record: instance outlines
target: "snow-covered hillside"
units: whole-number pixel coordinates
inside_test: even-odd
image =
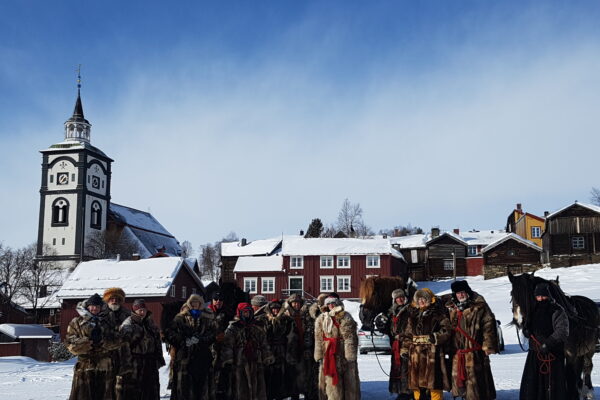
[[[62,363],[40,363],[25,357],[0,357],[0,398],[13,399],[64,399],[69,396],[74,360]],[[471,287],[486,298],[496,316],[503,323],[503,332],[507,349],[501,354],[491,356],[491,363],[498,394],[498,400],[509,400],[518,399],[518,392],[525,356],[519,347],[515,330],[506,326],[511,320],[510,289],[512,288],[507,277],[484,281],[480,278],[468,278]],[[536,272],[537,275],[550,279],[559,276],[562,288],[569,294],[586,296],[595,299],[600,298],[600,264],[567,268],[547,269]],[[387,378],[379,367],[379,362],[387,373],[389,369],[389,355],[359,355],[359,364],[362,394],[364,400],[377,399],[384,400],[395,398],[387,392]],[[436,294],[448,292],[452,281],[438,281],[436,282],[419,282],[419,287],[430,287]],[[596,398],[600,398],[600,367],[594,370],[592,379],[594,383]],[[357,319],[358,303],[345,302],[347,310]],[[168,398],[164,390],[168,377],[166,367],[160,370],[162,392]],[[600,366],[600,355],[593,360],[596,366]],[[450,395],[446,393],[444,399],[451,399]]]

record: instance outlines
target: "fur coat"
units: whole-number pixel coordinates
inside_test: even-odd
[[[267,397],[270,399],[276,399],[288,397],[291,388],[290,382],[286,382],[286,371],[292,354],[296,352],[297,341],[295,336],[294,321],[281,310],[275,317],[269,310],[267,316],[265,328],[267,339],[275,361],[270,365],[266,367],[265,379],[267,387]]]
[[[462,397],[466,400],[492,400],[496,398],[495,388],[491,370],[489,357],[484,353],[488,351],[494,353],[498,353],[498,341],[496,320],[494,315],[482,296],[473,292],[473,298],[468,300],[467,304],[462,311],[454,300],[449,301],[447,305],[450,315],[450,320],[454,333],[450,346],[453,354],[452,371],[452,394],[456,397]],[[477,344],[472,343],[467,337],[456,328],[460,317],[460,329],[466,332]],[[463,373],[466,379],[463,383],[459,376],[459,369],[464,365]],[[475,350],[478,345],[480,350]]]
[[[171,400],[201,399],[208,395],[207,381],[212,367],[212,355],[210,347],[215,340],[216,331],[213,311],[202,306],[200,316],[195,320],[190,311],[191,307],[182,307],[182,311],[175,317],[166,333],[165,340],[176,348],[175,359],[173,363],[173,370]]]
[[[232,393],[228,394],[228,398],[252,400],[266,400],[265,366],[273,363],[273,356],[269,346],[264,328],[257,322],[244,323],[236,318],[225,331],[225,335],[222,352],[222,361],[225,369],[231,369],[232,379]]]
[[[225,332],[231,319],[229,315],[224,308],[216,309],[213,305],[209,305],[209,308],[214,311],[216,327],[216,336],[215,341],[211,347],[213,359],[213,365],[212,372],[209,383],[210,387],[211,398],[217,400],[226,400],[226,395],[231,385],[231,376],[222,370],[222,362],[221,358]]]
[[[320,363],[319,378],[319,400],[355,400],[360,399],[360,384],[358,372],[357,358],[358,346],[357,325],[353,318],[344,310],[343,306],[338,306],[331,310],[323,313],[317,318],[315,325],[315,340],[314,359]],[[334,349],[335,370],[334,374],[337,375],[337,384],[333,384],[335,377],[324,371],[327,354]]]
[[[159,399],[160,393],[160,389],[158,369],[165,365],[159,331],[152,319],[152,313],[148,310],[146,316],[142,318],[138,314],[133,314],[125,320],[121,326],[120,331],[124,339],[128,343],[131,356],[131,360],[132,372],[124,377],[124,398],[133,400],[137,399],[142,400],[146,400]]]
[[[106,305],[96,317],[87,310],[87,300],[78,304],[76,310],[80,314],[69,323],[65,340],[67,349],[79,358],[75,365],[71,391],[70,400],[110,400],[115,399],[115,378],[113,362],[110,352],[120,348],[121,344],[120,338],[107,318]]]
[[[392,349],[389,385],[389,393],[409,394],[413,392],[408,387],[408,350],[402,351],[402,345],[407,336],[406,333],[409,316],[416,310],[409,304],[401,305],[397,304],[393,304],[387,312],[387,322],[382,331],[389,336]]]

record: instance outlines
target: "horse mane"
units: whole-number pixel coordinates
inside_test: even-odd
[[[371,309],[380,309],[383,307],[388,307],[392,304],[391,293],[397,288],[406,289],[407,287],[405,280],[401,277],[369,277],[361,282],[359,290],[359,296],[364,307]]]

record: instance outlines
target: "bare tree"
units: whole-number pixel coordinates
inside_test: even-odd
[[[140,249],[137,243],[122,230],[120,231],[113,229],[112,230],[98,231],[89,235],[86,241],[85,248],[85,256],[97,259],[101,259],[114,258],[118,255],[125,260],[133,258],[133,254],[139,253]]]
[[[321,237],[326,238],[334,238],[338,231],[334,225],[332,224],[328,225],[323,231],[321,235]]]
[[[194,252],[193,248],[192,243],[186,240],[181,243],[182,253],[181,257],[187,258],[193,256]]]
[[[600,206],[600,189],[593,187],[591,190],[591,200],[592,204],[594,204]]]
[[[357,229],[361,229],[364,231],[368,230],[362,219],[362,215],[363,211],[359,203],[351,203],[347,197],[343,203],[338,215],[337,224],[337,229],[345,234],[349,237],[354,237],[358,236]]]
[[[219,254],[219,247],[220,243],[218,242],[217,244],[213,245],[209,243],[200,247],[200,257],[199,262],[202,267],[202,276],[210,280],[214,281],[218,281],[220,271],[218,267],[220,259]]]
[[[239,239],[237,235],[234,231],[231,231],[230,233],[221,240],[221,242],[235,242],[239,241]]]
[[[2,301],[8,302],[12,301],[13,297],[17,294],[22,285],[26,268],[23,261],[23,252],[19,250],[14,250],[0,243],[0,290],[3,292]]]

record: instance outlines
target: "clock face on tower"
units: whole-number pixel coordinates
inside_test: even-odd
[[[95,176],[92,176],[92,187],[96,189],[99,189],[100,185],[100,181],[99,177]]]
[[[65,172],[63,172],[57,174],[57,184],[60,185],[67,185],[68,183],[69,178],[69,174]]]

